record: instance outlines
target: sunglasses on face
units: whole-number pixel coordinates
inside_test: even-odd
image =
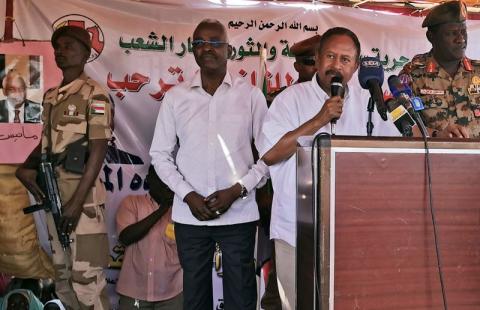
[[[193,48],[197,48],[205,46],[207,44],[208,44],[214,48],[219,48],[229,43],[227,42],[215,40],[211,41],[199,39],[196,40],[193,40],[192,43],[191,42]]]
[[[315,59],[312,57],[305,57],[300,59],[300,63],[306,66],[314,66],[315,64]]]

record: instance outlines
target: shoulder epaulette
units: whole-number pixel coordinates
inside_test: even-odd
[[[426,66],[427,59],[428,55],[428,53],[423,53],[425,54],[420,54],[416,55],[413,57],[411,62],[413,67],[418,68],[422,68]]]
[[[427,57],[428,53],[424,53],[426,54],[418,54],[413,57],[411,61],[404,65],[404,66],[399,74],[402,75],[410,75],[412,71],[416,70],[417,69],[421,69],[425,67],[426,65]]]
[[[99,85],[97,81],[94,80],[89,77],[86,80],[86,84],[87,84],[94,87]]]
[[[41,101],[45,100],[46,97],[50,95],[50,92],[53,92],[56,88],[57,87],[52,87],[50,88],[46,91],[45,91],[43,95],[43,100]]]

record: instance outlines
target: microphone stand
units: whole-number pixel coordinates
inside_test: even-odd
[[[371,96],[369,99],[369,101],[367,107],[368,115],[368,119],[366,127],[367,127],[367,136],[372,136],[372,130],[373,132],[374,125],[372,121],[372,115],[374,111],[374,101]]]

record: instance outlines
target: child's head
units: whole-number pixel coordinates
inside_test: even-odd
[[[10,295],[9,295],[7,301],[6,299],[7,305],[7,310],[28,310],[29,308],[29,301],[27,296],[21,292],[16,292]]]

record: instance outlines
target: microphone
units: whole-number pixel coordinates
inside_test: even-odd
[[[337,76],[332,77],[330,85],[331,95],[331,97],[338,96],[342,97],[343,99],[344,93],[344,88],[342,83],[343,79],[344,78],[340,75],[335,75]],[[337,119],[338,118],[335,118],[331,120],[331,134],[335,136],[335,127]]]
[[[377,57],[363,57],[360,62],[360,66],[358,74],[358,78],[361,86],[364,89],[369,89],[370,95],[376,106],[379,114],[384,121],[387,121],[387,108],[384,101],[382,88],[380,87],[383,85],[384,77],[384,72],[383,67]]]
[[[407,85],[401,82],[398,76],[393,75],[388,78],[388,83],[391,93],[395,97],[399,104],[405,107],[410,115],[413,116],[414,120],[419,126],[422,133],[425,137],[429,137],[424,123],[423,122],[422,118],[418,115],[417,111],[422,110],[424,107],[422,102],[420,98],[416,97],[412,98],[412,92],[411,88]]]
[[[391,98],[386,102],[386,106],[392,118],[394,124],[403,136],[410,137],[413,135],[412,129],[416,126],[415,121],[405,108],[404,106],[400,104],[397,100]]]

